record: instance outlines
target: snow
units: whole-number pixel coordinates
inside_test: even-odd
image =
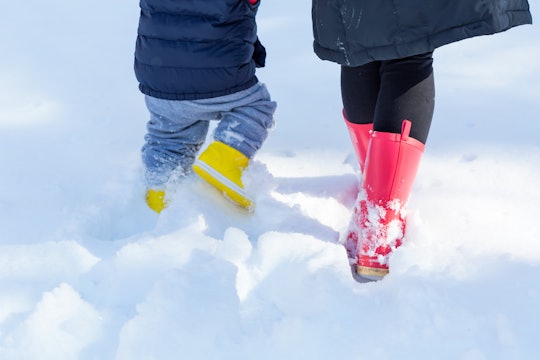
[[[346,229],[356,193],[358,170],[341,115],[338,65],[318,60],[311,50],[310,0],[263,2],[259,17],[260,36],[269,54],[266,68],[257,73],[278,103],[276,126],[246,175],[246,182],[256,194],[257,206],[254,215],[239,211],[193,176],[178,185],[171,206],[158,217],[144,206],[140,151],[148,116],[131,67],[139,8],[134,1],[117,0],[98,10],[93,3],[62,0],[39,2],[22,0],[3,3],[4,18],[0,25],[0,169],[0,359],[15,359],[315,359],[534,359],[540,356],[537,334],[540,317],[540,228],[538,219],[540,198],[540,51],[538,26],[523,26],[499,35],[468,40],[437,50],[435,58],[437,94],[434,122],[410,203],[406,243],[390,258],[391,274],[378,283],[359,284],[351,278],[343,247],[336,242]],[[532,0],[533,16],[540,16],[540,6]]]

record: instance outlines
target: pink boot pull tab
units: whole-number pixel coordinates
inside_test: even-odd
[[[403,120],[402,125],[401,135],[401,139],[406,142],[409,138],[412,125],[411,121],[407,120]]]

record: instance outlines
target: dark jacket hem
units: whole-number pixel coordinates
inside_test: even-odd
[[[178,101],[187,100],[196,100],[213,98],[233,94],[240,91],[245,90],[257,84],[258,80],[255,75],[251,80],[241,85],[231,88],[223,90],[203,93],[168,93],[154,90],[148,87],[141,84],[139,86],[140,91],[144,94],[153,97],[166,100],[174,100]]]
[[[437,48],[446,45],[469,38],[481,36],[490,35],[508,30],[519,25],[532,24],[532,17],[529,11],[510,11],[508,14],[508,22],[495,28],[492,23],[482,22],[477,22],[452,28],[408,42],[395,43],[391,45],[369,48],[354,52],[331,49],[323,47],[316,41],[314,43],[314,50],[316,54],[320,59],[335,62],[342,65],[351,67],[363,65],[370,62],[397,59],[421,54],[433,51]]]

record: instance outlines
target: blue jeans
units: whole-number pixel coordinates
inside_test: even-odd
[[[146,182],[148,187],[157,187],[164,186],[173,175],[182,176],[191,171],[191,167],[207,136],[210,121],[219,121],[213,136],[215,140],[225,143],[251,158],[262,145],[268,135],[269,129],[273,127],[273,115],[276,108],[276,103],[272,101],[266,88],[263,84],[259,83],[250,88],[233,94],[213,98],[181,101],[167,100],[146,96],[145,101],[150,114],[145,141],[142,151]]]

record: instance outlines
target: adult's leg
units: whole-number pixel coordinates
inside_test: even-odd
[[[343,114],[345,121],[357,158],[362,174],[364,169],[368,146],[373,126],[373,122],[380,86],[380,62],[373,62],[357,67],[341,66],[341,90],[343,106]]]
[[[380,71],[380,87],[374,117],[374,131],[393,133],[401,133],[403,120],[411,120],[411,137],[418,140],[424,144],[426,143],[434,111],[434,101],[435,93],[432,61],[433,63],[432,53],[427,53],[406,58],[381,62]]]
[[[373,123],[378,100],[381,80],[380,75],[381,62],[372,62],[370,63],[356,67],[351,67],[341,66],[341,92],[344,111],[344,114],[349,122],[355,124],[364,124]]]
[[[356,244],[356,273],[365,279],[376,280],[388,274],[388,259],[393,250],[401,245],[405,233],[406,219],[406,204],[408,200],[428,135],[433,113],[434,101],[434,91],[431,53],[403,59],[381,62],[380,70],[381,82],[374,117],[374,130],[371,135],[360,194],[347,239],[348,244]]]

